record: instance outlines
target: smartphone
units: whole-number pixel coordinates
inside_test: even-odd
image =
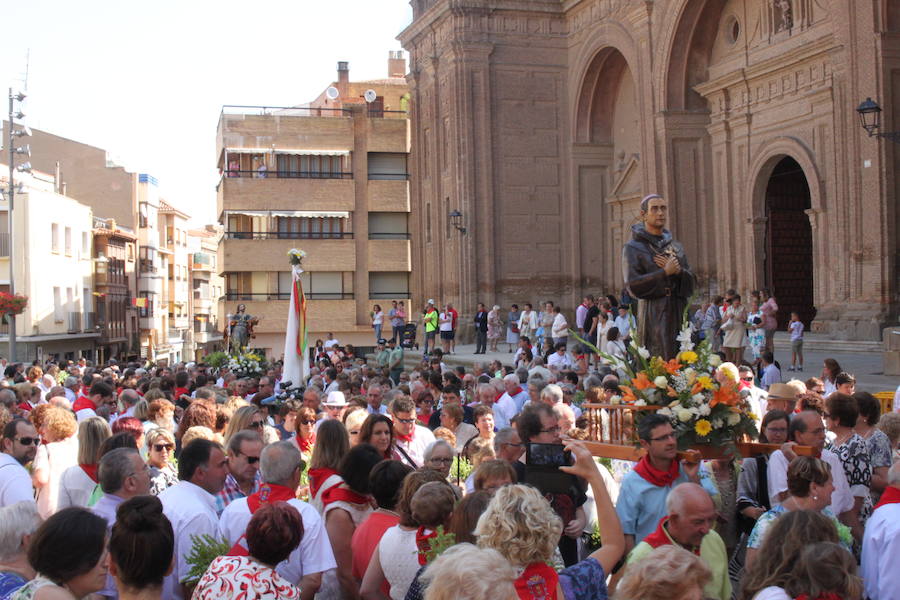
[[[572,464],[571,456],[571,452],[567,451],[563,445],[557,444],[528,443],[526,446],[526,465],[557,468],[561,466],[567,466]]]
[[[573,483],[573,476],[559,470],[559,466],[566,466],[572,464],[570,452],[566,451],[562,444],[554,444],[527,443],[526,448],[525,483],[534,486],[543,494],[564,494],[569,492]]]

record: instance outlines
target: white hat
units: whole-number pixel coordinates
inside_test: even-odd
[[[346,399],[344,393],[340,391],[332,391],[328,393],[326,401],[325,400],[324,405],[328,406],[337,407],[347,406],[349,404]]]
[[[429,299],[427,303],[428,304],[434,305],[435,303],[434,299]]]

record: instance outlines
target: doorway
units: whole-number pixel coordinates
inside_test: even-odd
[[[807,331],[816,313],[813,302],[813,270],[812,231],[808,216],[805,211],[811,208],[809,184],[801,167],[792,157],[784,157],[776,165],[769,179],[766,189],[766,212],[767,216],[765,273],[767,286],[772,292],[779,306],[777,318],[779,330],[785,330],[790,319],[790,312],[797,311]]]

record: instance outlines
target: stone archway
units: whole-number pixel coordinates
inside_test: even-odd
[[[779,304],[778,323],[779,329],[784,329],[790,319],[790,312],[796,311],[807,328],[815,316],[814,299],[813,238],[808,212],[812,208],[810,187],[802,167],[793,157],[782,155],[777,160],[765,184],[765,210],[766,220],[763,267],[765,287],[769,288]]]

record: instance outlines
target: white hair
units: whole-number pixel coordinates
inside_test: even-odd
[[[439,447],[444,447],[450,452],[451,456],[455,456],[455,451],[453,447],[445,440],[441,439],[437,439],[429,444],[426,448],[423,455],[425,463],[429,461],[433,455],[434,451]]]
[[[0,563],[10,562],[26,550],[22,544],[24,536],[33,534],[42,522],[34,502],[22,501],[11,505],[0,508]]]
[[[479,548],[467,542],[450,547],[428,566],[421,576],[421,580],[426,583],[425,600],[494,600],[500,598],[516,597],[514,584],[517,574],[507,560],[496,550],[488,548]],[[466,565],[462,570],[459,565]]]
[[[563,401],[563,390],[559,385],[551,383],[545,386],[541,393],[541,399],[547,398],[553,400],[553,404],[562,403]]]
[[[520,381],[519,376],[513,373],[512,373],[503,377],[503,382],[508,383],[516,383],[516,384],[520,383]]]

